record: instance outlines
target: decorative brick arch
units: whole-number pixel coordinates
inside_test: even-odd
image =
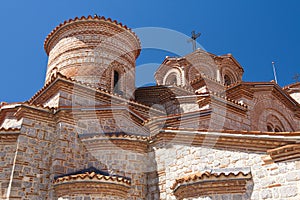
[[[187,78],[189,81],[190,82],[194,80],[196,78],[200,76],[201,76],[201,72],[194,67],[190,67],[187,74]]]
[[[110,85],[111,91],[114,91],[114,72],[116,71],[119,75],[118,86],[119,84],[119,91],[125,92],[126,86],[126,71],[124,67],[119,64],[113,64],[113,65],[110,71]]]
[[[281,120],[279,115],[279,117],[273,114],[269,114],[266,119],[267,125],[268,132],[269,131],[276,132],[280,132],[285,131],[284,125],[282,123],[282,118]],[[272,130],[268,129],[271,128]]]
[[[191,81],[195,79],[197,75],[204,75],[214,79],[218,78],[216,72],[217,74],[216,68],[208,64],[202,63],[201,65],[193,66],[189,68],[188,72],[189,80]]]
[[[281,103],[274,99],[266,98],[266,100],[260,100],[255,104],[253,109],[250,114],[251,118],[251,130],[268,131],[267,126],[273,122],[272,126],[273,126],[274,129],[276,126],[281,128],[282,131],[295,131],[295,125],[290,113],[286,110],[289,110]]]
[[[117,62],[113,62],[105,71],[102,77],[101,76],[100,84],[106,86],[103,88],[108,88],[109,90],[113,92],[114,90],[114,72],[116,71],[119,75],[119,91],[125,92],[126,88],[126,68]]]
[[[239,80],[238,76],[233,70],[228,67],[226,67],[222,69],[221,74],[222,80],[225,85],[229,85],[238,81]]]
[[[181,69],[179,68],[174,68],[170,70],[169,70],[166,74],[163,79],[163,85],[173,85],[171,84],[175,83],[177,85],[183,85],[182,75],[183,73]],[[174,78],[175,78],[175,82],[174,82]]]

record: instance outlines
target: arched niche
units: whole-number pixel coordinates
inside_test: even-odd
[[[279,120],[280,116],[278,118],[277,116],[273,114],[269,114],[266,118],[266,123],[267,121],[266,127],[267,125],[267,131],[270,132],[281,132],[285,131],[284,127],[280,119]]]
[[[237,82],[241,80],[241,76],[240,78],[239,75],[235,71],[228,67],[223,67],[222,72],[221,70],[221,75],[223,83],[227,86]]]
[[[182,73],[179,69],[175,68],[174,68],[170,70],[169,70],[164,77],[163,81],[163,85],[176,85],[181,86],[182,84]]]

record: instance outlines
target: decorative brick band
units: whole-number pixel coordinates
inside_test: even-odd
[[[281,162],[286,161],[299,160],[300,158],[300,145],[298,144],[290,144],[292,145],[287,145],[283,146],[273,149],[267,151],[267,152],[270,156],[274,162]]]
[[[251,180],[252,176],[250,172],[246,173],[242,172],[236,173],[212,173],[207,171],[205,172],[196,174],[178,179],[177,179],[172,187],[170,188],[174,190],[175,196],[179,199],[195,197],[204,196],[214,194],[239,194],[246,193],[247,189],[247,182]]]
[[[196,131],[191,129],[179,129],[169,127],[162,130],[157,134],[151,137],[151,143],[157,145],[162,144],[162,145],[178,143],[183,144],[189,144],[195,146],[209,145],[212,144],[214,148],[220,148],[244,150],[256,152],[266,152],[269,150],[282,146],[295,143],[300,140],[299,132],[289,133],[266,133],[255,131],[251,131],[217,130],[200,130]]]
[[[63,177],[57,178],[54,182],[54,187],[57,197],[83,195],[98,195],[102,197],[105,196],[114,196],[122,198],[126,197],[131,184],[131,180],[127,178],[123,177],[115,176],[109,176],[98,174],[94,172],[87,172],[82,174],[68,175]]]

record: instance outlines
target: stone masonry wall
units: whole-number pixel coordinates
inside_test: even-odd
[[[244,196],[243,198],[256,200],[258,199],[281,200],[300,199],[300,193],[299,185],[300,175],[300,161],[265,164],[263,160],[268,156],[264,154],[238,151],[213,149],[213,147],[200,147],[168,144],[162,148],[157,148],[156,153],[157,170],[159,181],[160,199],[176,199],[171,188],[174,183],[176,178],[179,178],[199,172],[211,169],[228,168],[250,167],[254,182],[254,186],[251,197],[252,198]],[[200,197],[194,199],[218,199],[216,195],[211,197]]]
[[[122,139],[94,138],[90,140],[82,139],[87,148],[92,154],[94,156],[106,165],[108,170],[112,174],[116,174],[127,177],[131,179],[131,187],[128,194],[127,199],[137,200],[142,199],[146,199],[147,193],[147,173],[154,170],[154,169],[150,163],[151,162],[147,152],[147,143],[128,140],[126,138]]]
[[[55,195],[53,192],[53,187],[52,183],[55,176],[69,173],[93,166],[101,170],[105,170],[105,166],[99,162],[92,156],[87,151],[78,138],[76,130],[71,126],[67,124],[61,123],[56,124],[50,117],[46,120],[37,113],[36,114],[37,117],[33,120],[29,118],[23,118],[23,122],[20,136],[18,138],[18,147],[15,165],[15,169],[13,172],[13,180],[10,195],[10,199],[55,199]],[[31,111],[27,111],[28,114]]]
[[[246,200],[250,199],[246,196],[241,194],[222,194],[220,195],[215,195],[202,197],[196,198],[185,198],[182,200],[224,200],[222,199],[229,200]]]
[[[113,133],[125,133],[131,135],[141,135],[146,136],[148,135],[147,131],[145,127],[133,121],[130,117],[128,113],[118,110],[105,110],[101,111],[89,112],[89,117],[85,118],[75,113],[73,116],[77,117],[75,124],[76,131],[80,134],[93,134],[98,133],[96,134]]]
[[[250,130],[250,116],[247,115],[246,112],[241,111],[239,112],[230,108],[228,105],[221,106],[216,104],[213,104],[209,106],[212,110],[212,112],[210,120],[208,124],[208,129],[215,130],[227,129],[230,130]]]
[[[12,170],[13,163],[17,147],[17,143],[16,141],[12,142],[6,142],[2,141],[0,144],[0,199],[5,199],[6,195],[7,195],[10,178]]]
[[[66,196],[58,198],[58,200],[125,200],[127,199],[116,196],[110,195],[112,196],[104,195],[106,196],[98,195],[75,195],[73,196]]]
[[[27,119],[23,119],[23,122],[20,136],[18,138],[18,146],[14,172],[13,173],[13,178],[12,187],[10,195],[10,199],[36,199],[41,196],[48,197],[48,190],[50,186],[51,180],[49,179],[50,175],[49,166],[51,162],[51,151],[49,151],[50,146],[53,139],[53,133],[55,133],[55,128],[49,120],[48,124],[40,122]]]

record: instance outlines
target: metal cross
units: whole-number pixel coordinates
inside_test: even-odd
[[[300,74],[298,73],[297,73],[293,76],[293,80],[296,80],[294,81],[299,82]]]
[[[196,49],[196,40],[201,34],[202,33],[198,33],[196,34],[194,30],[191,32],[192,35],[190,39],[189,38],[188,42],[191,42],[193,46],[193,51],[197,50]]]

